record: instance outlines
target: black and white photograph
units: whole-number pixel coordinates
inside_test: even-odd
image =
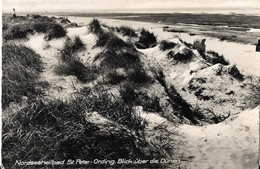
[[[1,169],[174,169],[259,169],[259,162],[260,59],[260,0],[2,0],[1,65]]]

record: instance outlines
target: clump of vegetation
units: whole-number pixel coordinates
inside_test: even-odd
[[[174,48],[177,44],[173,42],[169,42],[165,40],[164,40],[160,42],[160,47],[159,45],[160,50],[164,51]]]
[[[105,47],[107,44],[109,40],[113,35],[111,32],[109,33],[103,33],[99,34],[98,38],[95,45],[97,47]]]
[[[4,44],[2,48],[2,62],[3,66],[2,71],[3,69],[2,88],[3,92],[2,93],[2,100],[3,108],[7,107],[10,102],[19,102],[23,96],[32,98],[38,94],[38,92],[35,87],[36,81],[38,77],[39,72],[42,68],[41,65],[40,56],[31,49],[27,47],[23,46],[19,46],[14,44]]]
[[[211,51],[207,51],[207,54],[209,54],[213,57],[206,57],[205,55],[205,59],[210,62],[210,63],[215,64],[219,63],[223,65],[228,65],[230,64],[228,60],[227,61],[223,55],[219,55],[217,52]]]
[[[86,82],[93,81],[96,77],[97,72],[98,72],[96,68],[84,65],[81,61],[77,59],[73,59],[65,63],[59,64],[55,69],[55,73],[57,73],[59,75],[71,75],[76,76],[78,80],[85,83]]]
[[[108,82],[113,85],[115,85],[121,82],[127,78],[123,75],[121,74],[116,73],[118,72],[114,70],[108,73],[108,80],[109,78]]]
[[[9,27],[9,28],[4,31],[3,37],[5,40],[20,39],[26,38],[29,34],[32,34],[36,32],[39,33],[47,33],[45,36],[46,39],[49,40],[56,38],[64,37],[66,34],[66,32],[62,26],[54,22],[43,22],[37,21],[39,22],[33,21],[28,21],[25,23],[19,23]]]
[[[140,33],[140,36],[138,42],[136,44],[137,48],[142,49],[144,49],[156,46],[157,42],[157,40],[154,34],[144,29],[142,29]]]
[[[140,63],[139,55],[128,52],[119,52],[112,50],[107,50],[98,54],[95,58],[95,60],[100,59],[102,59],[101,63],[102,67],[117,68],[124,68],[128,69],[134,65]]]
[[[133,106],[142,106],[145,111],[156,112],[160,112],[162,109],[160,105],[160,99],[156,96],[151,97],[146,94],[146,93],[136,90],[133,84],[135,83],[125,83],[120,89],[120,94],[123,101],[127,104]]]
[[[123,36],[136,37],[137,37],[137,35],[135,31],[131,28],[126,26],[122,26],[118,28],[117,26],[116,31],[123,34]]]
[[[146,84],[152,81],[151,77],[147,75],[147,73],[141,68],[143,67],[136,65],[138,66],[134,66],[133,71],[132,70],[129,74],[129,80],[134,83],[139,84]]]
[[[236,79],[242,81],[244,79],[244,75],[240,73],[240,72],[236,66],[237,65],[234,65],[230,67],[228,71],[228,73],[234,77]]]
[[[62,26],[58,24],[54,24],[50,29],[48,33],[47,33],[45,37],[47,40],[51,40],[55,38],[59,38],[67,36],[66,35],[66,31]]]
[[[37,32],[40,33],[45,33],[50,29],[50,25],[51,27],[54,23],[39,22],[36,22],[32,24],[32,29]]]
[[[96,77],[97,69],[89,66],[84,65],[81,60],[77,57],[76,52],[80,51],[80,50],[84,49],[84,45],[82,41],[79,37],[75,37],[75,39],[74,40],[68,39],[66,41],[63,49],[61,52],[61,62],[60,64],[56,66],[55,71],[58,75],[72,75],[78,77],[76,78],[82,82],[86,82],[93,81]]]
[[[96,34],[103,33],[103,30],[102,30],[100,22],[96,19],[94,19],[90,22],[89,27],[89,31]]]
[[[62,51],[62,58],[64,62],[68,56],[71,57],[70,55],[72,55],[74,53],[84,49],[85,46],[81,39],[77,36],[73,39],[74,40],[68,38],[66,41]]]
[[[6,40],[15,39],[19,39],[26,38],[28,34],[31,34],[35,31],[27,24],[23,24],[19,25],[14,25],[7,29],[6,32],[4,32],[3,38]]]
[[[128,43],[124,41],[115,35],[114,33],[110,32],[104,32],[106,33],[102,33],[98,35],[98,40],[97,38],[96,45],[94,46],[99,47],[105,47],[109,50],[118,50],[124,48],[128,48],[133,49],[133,45],[130,43]]]
[[[174,61],[179,62],[184,62],[184,63],[192,59],[193,55],[193,54],[192,50],[188,49],[189,48],[184,48],[181,52],[175,53],[173,52],[175,51],[172,51],[168,52],[167,56],[170,60],[171,57]]]

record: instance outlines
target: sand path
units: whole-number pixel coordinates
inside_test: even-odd
[[[42,34],[38,34],[40,35],[35,35],[30,37],[26,45],[32,48],[37,53],[41,56],[41,59],[43,67],[43,72],[40,73],[40,82],[48,82],[49,86],[48,84],[46,88],[43,88],[46,98],[53,100],[59,99],[62,100],[66,100],[77,90],[80,85],[78,80],[77,80],[75,76],[60,76],[54,73],[55,68],[59,63],[58,56],[60,51],[63,47],[64,41],[65,43],[65,38],[55,39],[48,42],[44,40],[44,35]]]

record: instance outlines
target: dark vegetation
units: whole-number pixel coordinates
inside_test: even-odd
[[[89,27],[89,31],[96,34],[103,33],[103,30],[102,30],[100,22],[96,19],[94,19],[90,22]]]
[[[125,48],[133,49],[133,45],[129,42],[126,42],[121,39],[118,37],[112,32],[103,32],[98,35],[98,38],[95,46],[98,47],[106,47],[111,50],[118,50],[124,48]]]
[[[52,18],[47,17],[43,16],[33,16],[31,20],[27,17],[19,17],[14,21],[9,21],[8,18],[4,18],[3,23],[3,39],[7,40],[20,39],[26,38],[29,34],[40,33],[45,33],[45,37],[47,40],[51,40],[55,38],[65,37],[66,33],[65,29],[62,26],[55,22],[56,21]]]
[[[115,30],[120,33],[124,36],[135,37],[137,37],[137,35],[135,31],[136,30],[134,30],[131,28],[126,26],[122,26],[120,27],[116,27]]]
[[[54,24],[50,29],[46,36],[44,37],[48,40],[51,40],[55,38],[60,38],[65,36],[66,34],[66,32],[62,26],[58,24]]]
[[[143,28],[140,33],[139,39],[137,43],[136,42],[136,47],[140,49],[144,49],[149,48],[156,46],[157,42],[157,40],[154,34]]]
[[[186,48],[184,49],[180,52],[175,53],[174,51],[169,51],[167,55],[167,56],[169,59],[173,59],[173,61],[178,62],[176,63],[181,62],[185,63],[191,60],[193,56],[193,52],[190,49]]]
[[[174,48],[177,44],[173,42],[169,42],[165,40],[164,40],[160,42],[160,47],[159,45],[160,50],[164,51]]]
[[[223,65],[228,65],[230,64],[228,60],[227,61],[223,55],[219,55],[217,52],[211,51],[207,51],[207,55],[208,54],[212,57],[210,57],[203,55],[201,56],[204,56],[204,60],[205,59],[209,62],[213,64],[215,64],[219,63]]]
[[[133,84],[129,83],[125,83],[120,89],[120,94],[124,103],[127,103],[128,105],[135,106],[142,106],[144,111],[156,112],[160,112],[162,109],[160,105],[160,98],[156,96],[149,96],[145,93],[141,91],[138,91]]]
[[[241,73],[236,66],[237,65],[233,65],[229,68],[228,73],[234,77],[236,79],[240,81],[244,80],[244,75],[242,74]]]
[[[107,76],[108,78],[108,83],[113,85],[117,85],[118,84],[127,78],[125,77],[127,76],[125,76],[121,74],[120,74],[114,70],[113,70],[109,72]]]
[[[107,50],[98,54],[95,59],[102,59],[101,63],[101,67],[108,68],[112,68],[110,69],[117,68],[122,68],[129,69],[135,65],[140,65],[140,60],[138,56],[138,55],[133,54],[128,52],[119,52],[112,50]]]
[[[41,67],[40,56],[31,49],[27,47],[14,44],[4,44],[2,47],[2,69],[3,73],[2,82],[2,100],[3,108],[6,108],[10,102],[17,102],[21,101],[22,96],[30,97],[34,97],[35,95],[39,94],[35,87],[36,81],[38,79],[38,75],[42,68]]]
[[[84,49],[85,47],[82,41],[79,37],[75,37],[75,39],[71,40],[72,39],[67,39],[64,46],[63,50],[61,51],[60,60],[61,58],[61,63],[56,67],[55,72],[60,75],[72,75],[78,77],[76,78],[82,82],[86,82],[93,81],[96,77],[97,69],[93,67],[88,66],[83,64],[81,60],[77,57],[77,52]]]

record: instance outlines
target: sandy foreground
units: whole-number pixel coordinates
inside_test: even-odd
[[[178,156],[190,157],[187,161],[182,161],[181,166],[184,168],[196,168],[205,169],[210,168],[219,169],[223,168],[232,169],[249,169],[257,168],[258,164],[259,136],[259,108],[243,111],[233,120],[229,120],[218,124],[205,126],[198,126],[182,125],[177,128],[178,135],[177,139],[181,140],[183,144],[180,148],[182,153]],[[47,94],[49,98],[66,100],[73,93],[82,86],[74,76],[59,76],[53,73],[54,66],[58,63],[58,59],[55,57],[65,42],[65,38],[48,42],[44,41],[43,35],[31,36],[26,44],[32,48],[42,56],[42,60],[44,64],[44,71],[41,75],[41,79],[50,82],[50,88]],[[214,50],[225,55],[232,63],[236,63],[238,67],[243,69],[247,73],[259,75],[259,68],[260,58],[258,53],[254,52],[255,47],[252,45],[247,45],[230,42],[222,42],[214,38],[207,38],[206,44],[208,50]],[[162,30],[163,25],[129,21],[123,21],[108,19],[101,19],[101,22],[110,26],[119,26],[123,25],[132,27],[136,29],[143,27],[155,33],[159,40],[172,39],[177,35]],[[90,60],[100,51],[97,49],[92,50],[95,43],[95,36],[89,34],[86,27],[68,28],[68,36],[71,37],[79,36],[87,46],[90,58],[85,58],[84,63]],[[169,121],[155,113],[144,112],[140,110],[140,115],[149,121],[148,128],[152,129],[161,124],[165,124],[169,131],[173,126]],[[73,17],[68,19],[81,25],[89,23],[92,18],[75,18]],[[189,37],[183,34],[179,37],[188,42],[193,42],[194,38],[202,38],[200,37]],[[153,49],[147,49],[145,53],[151,53]],[[95,85],[93,84],[85,84],[88,85]]]

